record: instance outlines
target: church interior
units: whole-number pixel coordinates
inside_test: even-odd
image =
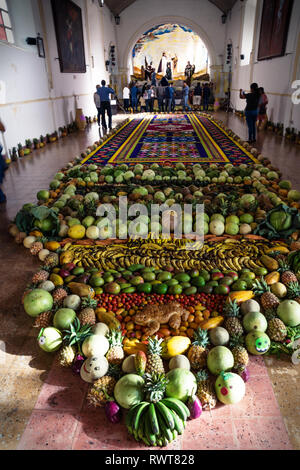
[[[300,1],[293,0],[33,0],[0,0],[0,281],[0,450],[95,450],[116,453],[150,450],[153,455],[182,452],[181,457],[203,450],[300,450],[300,198]]]

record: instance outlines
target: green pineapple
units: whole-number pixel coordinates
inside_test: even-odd
[[[159,339],[156,335],[152,340],[149,336],[148,341],[148,342],[146,371],[144,371],[151,374],[154,373],[159,373],[164,374],[165,372],[163,362],[161,357],[162,349],[161,342],[162,344],[163,338]]]
[[[153,374],[146,373],[144,376],[145,383],[144,387],[144,391],[146,394],[146,399],[151,402],[155,403],[161,400],[164,396],[166,388],[167,383],[169,382],[164,373],[151,373]]]
[[[229,335],[233,337],[237,337],[242,335],[244,330],[242,324],[240,320],[241,316],[240,315],[240,308],[236,300],[232,301],[233,300],[229,299],[229,302],[225,304],[223,311],[223,312],[225,316],[224,328],[228,331]]]

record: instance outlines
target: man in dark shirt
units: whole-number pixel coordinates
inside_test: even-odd
[[[202,93],[203,101],[203,109],[204,111],[208,111],[209,100],[210,94],[210,89],[208,85],[208,83],[205,83],[203,90],[203,95]]]
[[[115,91],[112,88],[104,86],[106,85],[105,79],[101,81],[101,86],[97,91],[98,95],[99,94],[101,102],[100,109],[102,126],[104,130],[107,130],[107,128],[105,116],[105,111],[107,111],[107,113],[109,121],[109,129],[113,128],[112,127],[112,114],[110,102],[110,94],[115,95]]]

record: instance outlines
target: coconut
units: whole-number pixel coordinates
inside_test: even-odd
[[[229,343],[229,341],[230,337],[228,332],[225,328],[221,327],[217,327],[215,328],[214,328],[209,331],[209,335],[211,343],[215,346],[224,346]]]
[[[240,308],[241,313],[244,315],[245,315],[250,312],[260,312],[260,306],[258,302],[253,299],[250,299],[246,301],[241,303]]]

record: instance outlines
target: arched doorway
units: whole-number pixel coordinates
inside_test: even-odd
[[[118,81],[120,93],[125,84],[129,83],[132,69],[132,52],[135,45],[145,32],[149,31],[150,29],[162,24],[178,24],[187,28],[191,29],[194,33],[200,37],[208,51],[209,63],[209,69],[211,80],[216,84],[216,92],[218,96],[223,96],[223,58],[217,54],[213,42],[203,28],[198,24],[192,21],[191,19],[180,16],[161,16],[153,18],[140,26],[130,37],[129,39],[118,44],[119,58],[119,66]]]
[[[186,67],[192,72],[195,79],[205,76],[209,73],[210,61],[208,50],[201,38],[190,28],[180,24],[174,23],[164,23],[156,26],[147,31],[141,36],[133,47],[130,66],[130,74],[139,79],[144,80],[148,75],[148,71],[155,70],[158,78],[165,76],[170,80],[184,80]]]

